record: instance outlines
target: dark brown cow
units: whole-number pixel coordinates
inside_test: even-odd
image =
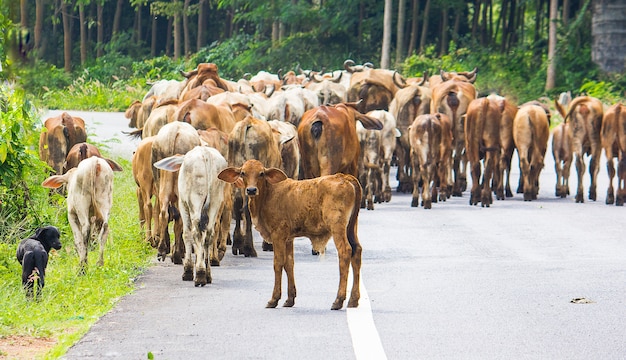
[[[86,142],[87,138],[84,119],[78,117],[74,117],[66,112],[57,116],[46,119],[44,123],[45,130],[41,133],[39,141],[39,153],[41,160],[45,162],[53,169],[54,173],[59,175],[63,173],[63,167],[67,156],[71,148],[78,143]]]
[[[587,96],[582,96],[576,98],[570,103],[567,112],[559,102],[555,100],[556,108],[563,117],[565,122],[571,122],[569,130],[572,135],[571,150],[575,158],[578,181],[576,197],[576,203],[584,203],[583,186],[583,179],[585,171],[584,155],[587,154],[591,155],[589,167],[589,171],[591,179],[589,190],[589,199],[596,201],[596,187],[600,158],[602,149],[600,136],[602,124],[603,112],[603,108],[602,104],[598,99]]]
[[[500,110],[496,103],[486,98],[474,99],[469,105],[465,117],[465,147],[467,155],[467,159],[470,165],[472,180],[472,186],[469,204],[476,205],[480,201],[482,207],[489,207],[492,203],[491,180],[497,170],[500,151]],[[484,160],[484,171],[481,167],[481,160]]]
[[[250,116],[237,123],[229,135],[229,149],[228,163],[232,166],[241,166],[246,160],[256,159],[275,167],[281,167],[282,163],[280,149],[269,123]],[[233,188],[233,215],[235,222],[232,250],[233,255],[242,254],[247,257],[256,257],[257,253],[253,246],[252,229],[249,212],[246,206],[246,195],[242,193],[241,189]],[[262,250],[270,250],[271,246],[264,242]]]
[[[193,70],[189,72],[181,71],[181,74],[188,80],[184,88],[181,90],[179,98],[184,99],[187,92],[201,85],[206,81],[210,79],[214,81],[215,85],[219,88],[225,91],[236,91],[236,89],[231,89],[228,83],[221,78],[218,73],[218,66],[213,63],[201,63]]]
[[[570,123],[561,123],[554,128],[552,138],[552,152],[555,163],[556,181],[555,192],[555,196],[563,198],[567,197],[570,193],[569,188],[569,183],[570,169],[572,161],[571,144],[571,132],[568,130]]]
[[[69,170],[78,166],[81,161],[87,158],[94,156],[102,157],[100,152],[97,147],[91,144],[85,143],[87,142],[83,142],[74,145],[70,150],[66,158],[63,169],[63,173],[65,173]]]
[[[462,117],[466,112],[470,103],[476,98],[476,90],[470,82],[456,80],[452,79],[441,83],[431,88],[432,90],[432,98],[430,110],[431,113],[441,112],[447,115],[452,121],[454,138],[453,147],[453,163],[454,183],[452,193],[453,196],[461,196],[467,185],[466,174],[467,160],[465,147],[466,143],[465,138],[464,126]]]
[[[356,120],[360,121],[366,129],[382,129],[383,125],[381,121],[358,112],[354,103],[343,103],[332,106],[320,106],[310,110],[305,113],[298,128],[298,139],[300,144],[303,175],[305,179],[334,174],[340,172],[358,177],[358,164],[360,153],[360,146],[356,131]]]
[[[619,103],[609,108],[604,114],[602,126],[602,143],[607,159],[607,170],[609,177],[609,186],[607,191],[606,204],[612,204],[614,203],[618,206],[623,206],[626,196],[626,190],[625,186],[626,178],[626,106]],[[616,173],[613,158],[617,158],[618,176],[618,181],[617,196],[615,197],[613,185],[613,178]]]
[[[409,128],[409,139],[411,147],[410,155],[412,164],[413,195],[411,206],[416,208],[419,204],[419,183],[422,182],[422,206],[426,209],[431,209],[433,201],[437,203],[437,181],[442,192],[442,200],[445,200],[448,186],[447,182],[450,169],[450,163],[452,147],[452,133],[450,121],[445,114],[427,114],[418,116]]]
[[[520,175],[523,179],[524,201],[537,200],[539,182],[539,175],[544,166],[544,159],[549,137],[549,127],[546,114],[542,107],[534,105],[528,105],[520,107],[513,121],[513,136],[519,155],[521,173]]]
[[[175,238],[174,249],[172,253],[172,261],[176,264],[181,264],[184,251],[184,245],[182,239],[183,224],[178,211],[178,190],[177,183],[178,173],[153,168],[153,174],[158,192],[159,215],[156,224],[155,240],[158,244],[158,257],[162,262],[170,252],[170,240],[168,226],[169,220],[174,219],[174,234]],[[195,147],[201,145],[201,141],[196,129],[187,123],[176,121],[163,126],[153,141],[152,148],[151,164],[170,156],[179,154],[183,155]]]
[[[235,184],[245,190],[248,196],[248,206],[255,227],[266,241],[274,245],[274,289],[266,307],[271,308],[276,307],[281,296],[281,288],[283,268],[287,276],[287,299],[283,306],[290,307],[295,304],[296,290],[294,278],[294,238],[304,236],[310,238],[314,250],[322,252],[332,236],[339,257],[339,285],[337,295],[330,309],[337,310],[342,308],[347,294],[347,283],[350,265],[352,267],[353,281],[348,307],[357,307],[360,296],[360,273],[362,248],[357,237],[357,227],[359,208],[361,200],[361,187],[356,178],[350,175],[338,174],[307,180],[298,181],[290,179],[278,168],[266,168],[258,160],[249,160],[240,167],[230,167],[220,173],[219,178],[227,182]]]
[[[350,86],[347,91],[346,100],[349,102],[358,102],[356,109],[363,114],[373,110],[388,110],[390,104],[398,90],[398,88],[393,80],[394,72],[386,69],[372,69],[358,72],[353,72],[350,81]]]
[[[389,111],[396,119],[396,123],[401,136],[397,140],[395,152],[398,164],[397,176],[398,182],[397,192],[412,192],[412,187],[411,172],[412,174],[410,155],[411,150],[408,133],[408,129],[418,115],[430,114],[431,90],[427,87],[415,83],[413,84],[408,84],[397,92],[389,107]]]

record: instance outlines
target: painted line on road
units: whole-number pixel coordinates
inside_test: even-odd
[[[383,360],[387,359],[384,349],[374,322],[371,307],[369,296],[363,283],[363,278],[361,274],[360,285],[360,299],[358,308],[347,308],[347,320],[352,340],[354,352],[357,360],[368,359],[378,359]],[[348,284],[347,289],[351,289],[353,284],[352,279],[352,270],[350,267],[350,272],[348,278]]]

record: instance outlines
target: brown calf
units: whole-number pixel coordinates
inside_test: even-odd
[[[609,186],[607,191],[606,204],[612,204],[614,203],[618,206],[623,206],[626,196],[625,181],[626,183],[626,106],[618,103],[609,108],[604,114],[602,126],[602,143],[607,159],[607,169],[609,177]],[[617,197],[614,196],[613,179],[615,172],[613,158],[617,158],[618,174],[618,182]]]
[[[570,123],[562,123],[554,127],[552,139],[552,152],[555,163],[556,180],[555,191],[555,196],[565,198],[570,193],[569,188],[569,183],[570,169],[572,161],[571,144],[571,134],[568,128],[569,128]]]
[[[361,188],[356,178],[350,175],[340,174],[325,176],[314,179],[299,181],[290,179],[278,168],[265,168],[258,160],[249,160],[240,167],[230,167],[222,171],[218,177],[223,180],[244,189],[248,196],[248,205],[253,223],[265,241],[274,245],[274,286],[272,297],[265,307],[272,308],[276,307],[281,296],[282,273],[284,268],[287,276],[288,297],[283,306],[290,307],[295,303],[296,291],[294,273],[294,238],[302,236],[310,238],[314,250],[323,251],[330,238],[333,238],[338,254],[340,279],[337,295],[331,309],[336,310],[341,309],[346,298],[349,267],[353,269],[353,283],[348,307],[357,307],[360,296],[360,274],[362,249],[357,236],[357,224],[361,198]]]
[[[535,105],[524,105],[518,111],[513,122],[513,136],[518,152],[520,161],[521,175],[523,181],[524,201],[529,201],[537,199],[539,184],[539,175],[544,166],[544,159],[549,137],[549,127],[546,113],[542,107]]]

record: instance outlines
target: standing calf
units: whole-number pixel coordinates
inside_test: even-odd
[[[294,274],[294,238],[302,236],[310,238],[314,251],[323,251],[332,236],[338,253],[340,278],[337,296],[331,308],[335,310],[341,309],[346,298],[348,273],[351,264],[353,272],[353,284],[348,307],[357,307],[360,296],[359,286],[362,249],[357,236],[357,223],[362,193],[358,180],[354,176],[343,174],[328,175],[308,180],[297,181],[289,178],[278,168],[265,168],[258,160],[248,160],[240,168],[230,167],[223,170],[218,177],[222,180],[244,189],[248,196],[248,205],[252,221],[264,240],[274,245],[274,273],[275,277],[273,293],[266,307],[271,308],[276,307],[281,296],[282,270],[286,271],[288,284],[288,296],[284,306],[289,307],[294,306],[296,293]]]
[[[67,197],[68,219],[73,232],[74,242],[79,255],[80,263],[79,273],[84,274],[87,267],[87,257],[89,241],[92,236],[96,238],[100,247],[98,265],[102,266],[104,262],[104,249],[109,231],[108,224],[109,214],[112,206],[113,192],[113,170],[122,168],[111,160],[94,157],[90,157],[80,162],[76,168],[70,169],[65,175],[54,175],[43,181],[42,186],[49,188],[57,188],[67,183]]]
[[[546,113],[542,107],[535,105],[524,105],[518,111],[513,122],[513,136],[519,157],[521,173],[523,180],[523,185],[524,201],[529,201],[537,199],[539,184],[539,175],[544,166],[544,159],[549,136],[549,125]]]

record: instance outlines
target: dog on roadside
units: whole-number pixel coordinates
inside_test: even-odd
[[[28,297],[32,297],[34,292],[38,296],[45,284],[45,272],[48,261],[48,254],[52,247],[57,250],[61,249],[60,232],[55,226],[46,226],[37,229],[33,235],[26,239],[22,240],[18,246],[16,254],[18,260],[22,267],[22,284],[26,292]],[[37,279],[37,286],[34,290],[34,284]]]

